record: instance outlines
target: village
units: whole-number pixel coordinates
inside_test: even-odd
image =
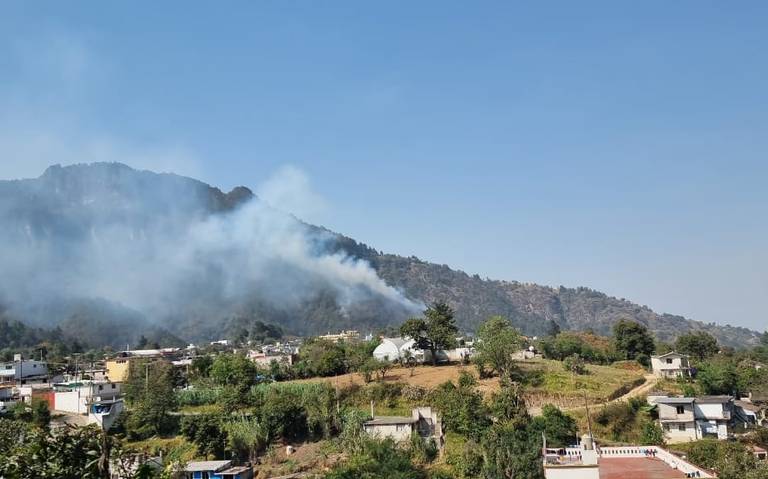
[[[462,431],[450,406],[433,391],[470,381],[464,394],[483,402],[483,397],[496,401],[505,388],[532,383],[526,376],[558,377],[570,383],[558,390],[532,387],[521,399],[527,404],[523,416],[544,419],[561,398],[558,415],[573,415],[566,433],[541,429],[538,441],[544,478],[553,479],[720,477],[711,465],[695,463],[688,445],[709,441],[738,444],[745,437],[768,438],[768,400],[766,383],[735,394],[694,394],[698,372],[689,355],[672,350],[650,356],[646,368],[634,361],[615,362],[611,367],[585,363],[584,357],[559,350],[566,341],[603,341],[594,336],[560,332],[549,338],[524,337],[500,320],[488,321],[496,329],[493,336],[457,337],[432,342],[407,336],[363,336],[357,331],[343,331],[310,338],[294,338],[263,344],[238,344],[225,339],[198,346],[123,350],[92,360],[61,365],[15,355],[12,361],[0,364],[0,414],[12,416],[44,409],[50,417],[50,429],[90,427],[111,434],[132,437],[125,416],[138,408],[155,387],[156,371],[165,368],[177,384],[163,389],[179,398],[164,414],[181,420],[183,432],[220,405],[221,394],[236,382],[233,375],[211,390],[213,370],[227,362],[227,375],[245,371],[247,390],[267,392],[281,385],[328,387],[330,405],[338,410],[341,400],[362,416],[356,427],[372,440],[408,445],[417,437],[434,450],[431,462],[451,464],[458,434],[473,436]],[[275,477],[311,477],[318,464],[300,466],[296,472],[284,467],[262,467],[263,460],[253,453],[269,445],[264,442],[244,460],[234,453],[230,459],[206,446],[208,439],[190,436],[197,447],[188,458],[170,465],[168,450],[135,448],[121,467],[114,466],[111,478],[129,478],[146,467],[157,472],[173,469],[173,477],[245,479]],[[605,435],[614,425],[608,420],[600,426],[607,409],[627,404],[640,409],[647,419],[643,426],[654,434],[634,443]],[[310,445],[307,434],[293,435],[285,432],[275,435],[286,465]],[[746,448],[756,464],[767,464],[765,443],[748,442]],[[753,362],[750,366],[758,376],[765,372],[763,363]],[[333,361],[339,362],[326,371],[312,363]],[[383,392],[362,395],[358,392],[376,386]],[[622,374],[615,384],[609,386],[609,374]],[[246,405],[221,406],[236,412]],[[206,391],[220,399],[200,399]],[[341,436],[352,434],[338,424]],[[589,361],[588,343],[581,344]],[[414,398],[404,400],[407,389]],[[167,435],[157,428],[158,437]]]

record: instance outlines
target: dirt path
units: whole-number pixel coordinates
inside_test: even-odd
[[[634,397],[640,396],[647,393],[653,389],[659,379],[652,374],[646,374],[644,377],[645,381],[640,385],[629,391],[625,394],[613,400],[602,403],[594,404],[590,404],[590,406],[595,407],[612,403],[626,401]],[[540,416],[542,412],[542,407],[533,407],[529,409],[529,413],[533,416]],[[584,409],[585,405],[575,405],[575,406],[560,408],[564,412]]]

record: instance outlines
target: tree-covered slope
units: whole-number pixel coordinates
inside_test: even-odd
[[[505,315],[527,335],[541,335],[555,328],[609,333],[613,323],[624,318],[644,323],[663,340],[670,340],[686,330],[707,329],[725,345],[740,346],[757,342],[757,334],[747,329],[699,323],[678,316],[657,314],[648,308],[585,288],[556,288],[513,281],[490,280],[415,258],[386,254],[318,226],[308,225],[263,203],[246,188],[239,187],[227,193],[199,181],[175,175],[138,171],[114,162],[49,168],[40,178],[0,182],[0,303],[14,317],[34,327],[59,328],[67,335],[94,346],[133,344],[141,335],[165,343],[248,336],[258,323],[278,325],[287,334],[315,334],[341,329],[357,329],[367,332],[396,326],[426,303],[438,300],[452,304],[460,329],[471,333],[488,315]]]

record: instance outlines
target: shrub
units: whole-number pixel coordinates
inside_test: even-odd
[[[577,354],[573,354],[565,359],[563,362],[564,369],[568,371],[580,375],[587,374],[587,370],[583,359]]]

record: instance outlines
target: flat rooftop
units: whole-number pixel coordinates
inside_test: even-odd
[[[408,424],[412,424],[418,421],[410,417],[386,416],[381,416],[365,422],[364,425],[393,425]]]
[[[599,459],[599,475],[600,479],[669,479],[686,478],[685,474],[678,470],[672,468],[660,459],[656,458],[607,458],[604,456]]]

